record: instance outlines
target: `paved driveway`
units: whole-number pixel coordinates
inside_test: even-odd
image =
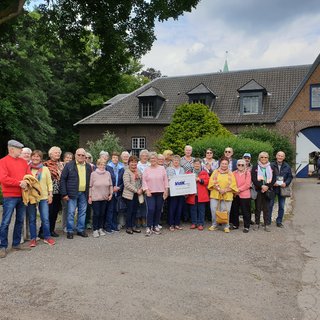
[[[273,226],[270,234],[260,230],[244,234],[241,229],[230,233],[189,230],[187,224],[184,231],[169,232],[165,230],[162,235],[147,238],[142,235],[128,235],[123,232],[116,235],[102,237],[98,239],[75,237],[72,241],[63,236],[58,238],[56,246],[50,247],[41,243],[30,252],[12,252],[4,259],[0,260],[0,319],[53,319],[219,319],[267,320],[290,319],[317,319],[318,310],[319,282],[318,274],[319,266],[319,197],[320,185],[316,185],[314,180],[298,180],[295,187],[295,197],[294,214],[286,217],[284,230]]]

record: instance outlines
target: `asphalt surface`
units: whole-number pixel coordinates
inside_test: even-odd
[[[268,320],[289,319],[319,319],[319,231],[319,186],[314,179],[297,181],[294,190],[293,214],[286,215],[284,230],[272,225],[270,234],[261,229],[244,234],[241,229],[226,234],[221,231],[206,231],[190,230],[186,224],[184,230],[172,232],[165,229],[161,235],[154,235],[148,238],[141,234],[128,235],[124,232],[95,239],[91,236],[85,239],[78,236],[69,241],[61,231],[54,248],[40,242],[31,252],[10,252],[6,258],[0,260],[0,319],[48,319],[160,319],[236,319],[251,320],[264,319]]]

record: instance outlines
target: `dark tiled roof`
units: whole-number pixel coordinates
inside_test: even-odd
[[[105,106],[108,105],[112,104],[119,101],[120,100],[127,96],[129,94],[118,94],[115,96],[103,103]]]
[[[162,92],[158,89],[154,87],[151,87],[149,88],[143,92],[141,93],[137,96],[138,98],[147,97],[160,97],[164,99],[165,99],[165,98]]]
[[[184,76],[158,78],[145,85],[118,101],[98,111],[75,124],[75,125],[96,124],[169,124],[177,106],[189,100],[187,93],[194,88],[202,84],[217,95],[213,110],[218,116],[222,124],[271,123],[275,122],[280,113],[285,107],[299,85],[304,79],[310,69],[311,65],[281,67],[262,69],[236,71],[232,71],[224,73],[215,73]],[[262,114],[241,115],[240,110],[238,89],[251,81],[252,79],[267,90],[268,94],[264,96],[263,103]],[[152,87],[159,89],[165,98],[164,104],[159,117],[152,119],[145,119],[139,118],[139,100],[138,96],[147,90]]]
[[[202,83],[200,84],[196,87],[190,91],[186,93],[189,95],[196,94],[209,94],[207,93],[215,95],[214,92],[213,92],[209,89],[203,84]]]
[[[266,92],[266,88],[263,87],[258,83],[254,80],[253,79],[251,80],[243,86],[237,90],[238,92],[253,91],[262,91]]]

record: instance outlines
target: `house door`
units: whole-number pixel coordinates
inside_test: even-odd
[[[315,171],[313,165],[309,165],[310,160],[310,156],[320,151],[320,127],[312,127],[301,130],[297,135],[296,140],[296,177],[303,178],[308,177],[309,172]]]

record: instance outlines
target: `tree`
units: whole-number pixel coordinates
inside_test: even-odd
[[[7,32],[0,37],[1,48],[0,53],[0,110],[1,116],[0,120],[1,148],[0,152],[3,154],[6,149],[6,142],[10,139],[14,138],[20,140],[29,147],[33,148],[36,146],[39,148],[46,146],[56,132],[51,123],[50,115],[46,107],[47,99],[47,88],[51,86],[52,82],[52,76],[51,71],[47,64],[47,56],[42,47],[36,45],[33,36],[36,26],[36,17],[26,16],[17,23],[7,28]]]
[[[161,72],[160,70],[156,70],[153,68],[147,68],[147,69],[142,71],[141,74],[142,76],[146,77],[151,80],[153,80],[162,76]]]
[[[99,139],[94,142],[92,141],[88,141],[86,150],[92,154],[94,160],[96,160],[99,158],[99,154],[102,150],[104,151],[108,151],[111,156],[112,151],[113,152],[120,152],[125,149],[120,145],[120,139],[113,133],[108,132],[110,131],[106,131],[103,135],[102,139]]]
[[[16,17],[22,13],[24,4],[25,4],[26,0],[2,0],[0,4],[0,25]]]
[[[189,144],[196,139],[199,138],[212,135],[219,136],[229,136],[232,134],[220,124],[216,114],[209,110],[208,106],[199,103],[193,104],[186,103],[177,107],[170,125],[165,128],[163,136],[159,141],[157,145],[159,150],[169,149],[178,154],[183,154],[183,152],[185,145]]]

